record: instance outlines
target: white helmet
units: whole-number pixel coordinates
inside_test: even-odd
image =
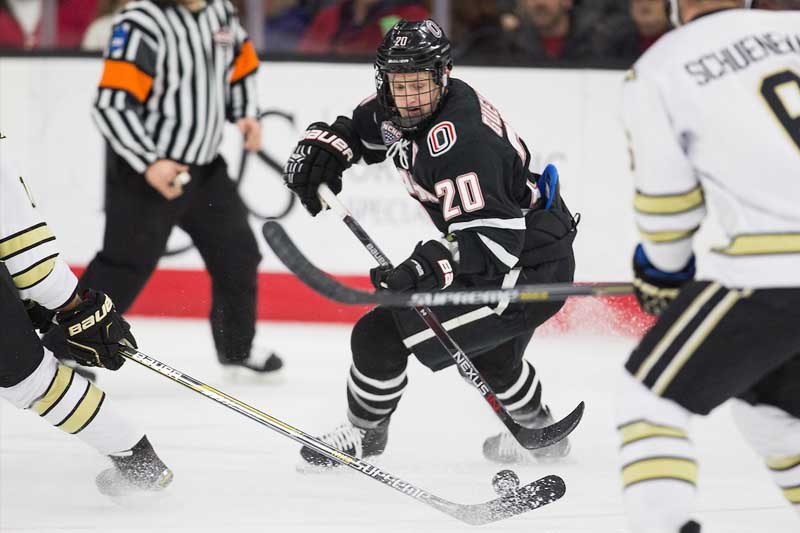
[[[674,27],[678,27],[683,24],[680,15],[679,0],[668,0],[667,6],[669,17],[671,22]],[[753,5],[753,0],[744,0],[743,5],[744,8],[748,9]]]

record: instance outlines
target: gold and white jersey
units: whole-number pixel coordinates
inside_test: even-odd
[[[12,160],[13,152],[11,136],[0,131],[0,261],[4,262],[22,299],[31,299],[50,309],[55,309],[67,303],[76,288],[77,279],[60,256],[53,233],[36,210],[34,199],[23,177],[17,170]]]
[[[729,240],[707,252],[698,250],[698,261],[710,278],[732,287],[775,287],[800,286],[800,12],[730,9],[705,15],[663,36],[640,58],[626,77],[623,90],[623,117],[630,146],[636,188],[635,203],[636,219],[646,253],[656,267],[670,272],[683,268],[692,252],[692,239],[709,207]]]

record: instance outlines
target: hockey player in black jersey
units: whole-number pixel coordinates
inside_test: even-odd
[[[462,80],[451,78],[450,42],[433,20],[398,22],[388,33],[378,49],[375,66],[376,94],[359,104],[351,118],[340,116],[330,125],[320,122],[310,125],[286,166],[285,180],[313,216],[322,209],[316,190],[324,182],[337,194],[342,189],[342,172],[360,160],[372,165],[392,158],[409,193],[424,207],[443,237],[418,244],[408,258],[393,269],[377,268],[370,272],[376,289],[403,291],[475,287],[511,287],[518,283],[571,282],[575,263],[572,248],[576,223],[560,197],[557,172],[550,166],[541,176],[529,170],[531,155],[528,148],[489,102]],[[389,421],[405,389],[407,359],[412,353],[434,372],[454,363],[415,311],[377,307],[362,317],[354,327],[351,339],[353,359],[347,386],[348,422],[320,438],[354,456],[367,457],[382,454],[387,442]],[[511,305],[436,308],[437,317],[469,357],[518,423],[536,428],[553,422],[549,409],[542,401],[542,386],[532,365],[522,358],[535,329],[561,309],[560,301],[527,306]],[[484,456],[497,462],[513,462],[566,456],[570,448],[566,439],[548,448],[530,451],[521,447],[508,432],[489,437],[483,445]],[[335,463],[305,447],[300,452],[306,463],[333,467]]]

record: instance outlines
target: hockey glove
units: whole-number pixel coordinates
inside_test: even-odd
[[[695,259],[693,254],[682,270],[675,272],[665,272],[655,267],[646,256],[643,247],[640,243],[636,248],[633,259],[634,279],[633,283],[635,295],[643,311],[654,316],[660,316],[678,295],[680,287],[693,279],[695,275]]]
[[[136,341],[130,331],[130,326],[116,310],[112,301],[106,294],[89,289],[84,292],[82,302],[69,311],[61,311],[56,314],[56,322],[64,335],[54,335],[50,337],[58,340],[58,346],[47,346],[58,356],[73,357],[80,365],[102,367],[112,370],[120,369],[125,359],[118,353],[123,344],[137,347]]]
[[[297,195],[310,214],[314,216],[321,211],[322,207],[316,192],[320,184],[326,183],[334,193],[338,194],[342,188],[341,174],[360,158],[360,147],[350,118],[339,116],[335,122],[329,126],[322,122],[313,123],[307,129],[304,136],[295,149],[285,167],[283,176],[286,184]]]
[[[446,288],[452,283],[456,274],[456,265],[451,253],[440,241],[430,240],[424,243],[418,243],[410,257],[395,268],[378,267],[370,270],[370,277],[373,285],[378,289],[385,289],[396,292],[411,291],[426,291]]]

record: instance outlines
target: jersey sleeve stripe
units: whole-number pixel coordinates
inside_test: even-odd
[[[363,146],[370,150],[377,151],[386,151],[389,149],[384,145],[383,144],[371,143],[362,139],[361,141]]]
[[[736,236],[727,247],[712,248],[714,252],[726,255],[735,256],[777,254],[800,253],[800,233],[791,233],[769,234],[749,234]]]
[[[53,254],[41,260],[22,271],[12,275],[15,286],[20,290],[28,289],[43,281],[53,271],[58,254]]]
[[[784,496],[787,500],[793,504],[800,504],[800,486],[792,487],[783,489]]]
[[[788,457],[772,457],[767,460],[766,463],[769,469],[773,471],[783,471],[788,470],[800,465],[800,454]]]
[[[498,243],[479,233],[478,236],[481,241],[498,260],[510,268],[513,268],[519,260],[519,258],[510,253]]]
[[[234,84],[257,70],[259,65],[259,61],[256,53],[251,41],[248,40],[244,42],[240,51],[234,62],[231,78],[231,83]]]
[[[36,246],[45,242],[55,240],[54,234],[45,223],[40,223],[36,225],[16,233],[4,239],[0,240],[0,260],[7,260]]]
[[[103,73],[99,85],[100,88],[123,90],[128,93],[141,103],[145,102],[152,88],[153,82],[153,77],[142,71],[134,64],[126,61],[114,60],[105,60]]]
[[[520,218],[506,219],[495,218],[479,219],[469,221],[453,223],[448,228],[448,232],[452,232],[470,228],[492,228],[518,230],[526,230],[526,220],[521,216]]]
[[[643,214],[668,215],[681,213],[692,210],[704,205],[704,197],[702,189],[699,186],[685,193],[662,195],[649,195],[637,190],[635,197],[634,206],[636,211]]]

